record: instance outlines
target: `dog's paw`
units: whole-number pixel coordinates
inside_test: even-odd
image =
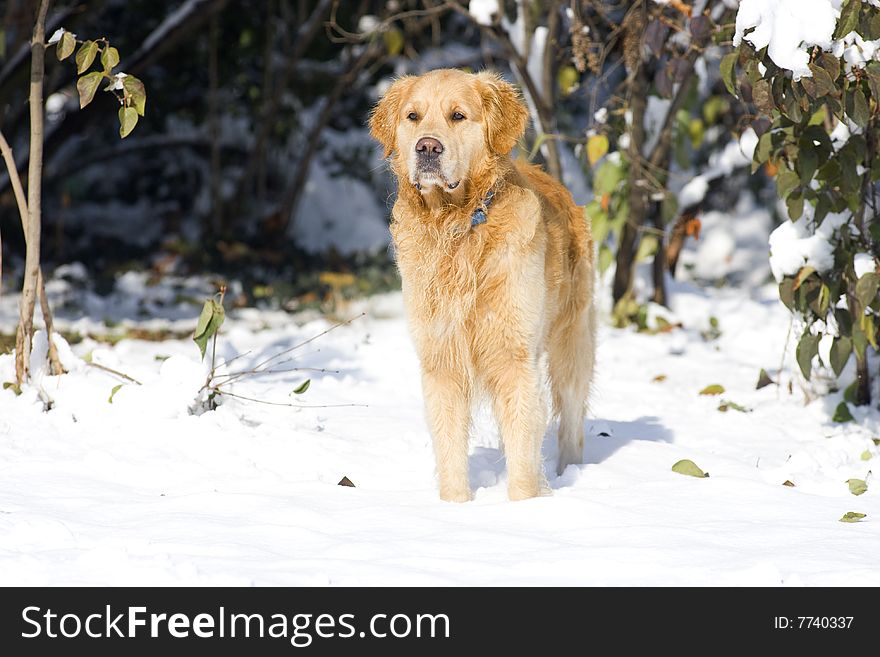
[[[541,496],[547,494],[544,489],[538,482],[533,483],[510,485],[508,487],[508,498],[512,501],[518,501]]]
[[[467,502],[472,500],[472,494],[470,490],[466,489],[448,489],[440,488],[440,497],[443,501],[459,503]]]

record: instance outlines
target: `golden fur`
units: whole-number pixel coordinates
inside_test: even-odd
[[[382,144],[400,183],[391,228],[396,251],[409,327],[421,365],[427,419],[434,443],[441,499],[460,502],[471,498],[467,464],[469,426],[474,402],[482,392],[489,395],[500,430],[508,469],[509,499],[522,499],[546,493],[540,449],[547,422],[543,378],[549,373],[554,415],[560,419],[558,472],[582,460],[584,420],[594,365],[595,323],[593,306],[594,252],[589,226],[567,190],[538,167],[511,160],[510,152],[524,133],[528,114],[516,90],[493,73],[472,74],[446,69],[396,80],[375,108],[370,124],[372,135]],[[417,143],[426,136],[444,145],[436,168],[425,172],[416,153]],[[471,216],[490,190],[494,191],[486,223],[471,227]]]

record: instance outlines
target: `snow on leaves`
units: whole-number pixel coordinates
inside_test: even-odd
[[[880,141],[875,136],[880,128],[880,6],[856,0],[836,4],[828,0],[780,0],[776,3],[743,0],[737,13],[736,51],[722,59],[720,75],[730,91],[751,103],[770,125],[763,130],[753,156],[753,172],[763,166],[776,181],[777,195],[783,200],[792,223],[778,227],[771,237],[771,266],[779,284],[780,300],[804,323],[795,354],[802,374],[809,380],[822,337],[831,343],[821,362],[838,377],[844,375],[854,354],[859,384],[851,401],[858,405],[870,402],[870,381],[867,363],[867,347],[877,350],[880,339],[880,277],[870,265],[857,271],[853,265],[856,254],[875,254],[880,248],[880,226],[873,215],[873,191],[880,179]],[[810,20],[788,21],[788,9],[809,4]],[[852,418],[845,403],[835,413],[835,421],[848,421]]]

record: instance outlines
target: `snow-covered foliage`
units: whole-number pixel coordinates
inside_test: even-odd
[[[858,372],[847,400],[864,405],[871,399],[869,355],[877,351],[880,338],[880,278],[876,265],[880,251],[880,223],[877,216],[880,169],[880,152],[876,137],[879,125],[875,106],[880,98],[880,7],[860,0],[780,0],[776,2],[743,1],[739,7],[735,40],[740,50],[722,59],[721,72],[729,89],[737,92],[737,64],[741,65],[753,104],[765,118],[753,158],[753,170],[763,165],[775,177],[778,194],[792,223],[781,224],[770,236],[771,268],[779,286],[781,300],[804,322],[796,353],[804,376],[809,378],[816,355],[839,376],[844,375],[846,365],[854,355]],[[841,417],[848,415],[845,405],[838,410]]]
[[[809,49],[816,45],[825,50],[831,50],[833,43],[832,38],[840,11],[841,0],[741,0],[736,19],[736,32],[733,40],[734,46],[739,46],[744,38],[758,50],[767,47],[769,56],[777,66],[790,70],[796,79],[812,75],[808,66],[810,60]]]

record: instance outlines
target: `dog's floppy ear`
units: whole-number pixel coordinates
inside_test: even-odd
[[[371,135],[383,146],[385,159],[389,157],[396,148],[396,131],[401,104],[409,90],[414,78],[413,76],[404,76],[394,81],[374,108],[369,121]]]
[[[480,72],[477,76],[485,120],[488,144],[491,150],[502,155],[508,154],[524,134],[529,115],[520,94],[513,86],[502,79],[498,74],[490,72]]]

